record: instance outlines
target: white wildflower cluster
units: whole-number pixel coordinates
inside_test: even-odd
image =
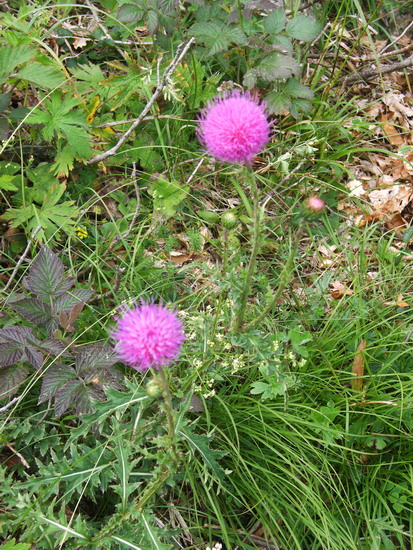
[[[202,393],[203,397],[206,399],[210,397],[212,397],[216,394],[216,390],[213,387],[214,382],[215,382],[214,378],[210,378],[207,382],[199,385],[195,385],[194,390],[197,393]]]
[[[222,548],[223,548],[221,543],[215,543],[213,547],[212,548],[208,546],[204,549],[207,550],[222,550]]]
[[[241,355],[235,357],[232,362],[231,374],[235,374],[236,373],[241,369],[245,367],[245,364],[243,355]]]

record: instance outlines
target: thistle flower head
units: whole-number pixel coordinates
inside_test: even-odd
[[[112,335],[116,342],[115,349],[121,361],[138,370],[144,371],[150,368],[158,369],[167,365],[177,358],[185,338],[182,323],[176,314],[163,306],[150,303],[144,303],[126,310],[123,315],[118,321],[117,327]]]
[[[323,212],[326,206],[324,201],[320,198],[316,196],[315,196],[308,198],[306,202],[306,207],[310,212],[311,213],[318,214]]]
[[[198,137],[209,153],[217,159],[232,164],[250,162],[262,149],[269,140],[270,132],[269,122],[265,113],[265,105],[250,93],[241,93],[236,91],[229,95],[217,98],[202,111],[199,120]]]

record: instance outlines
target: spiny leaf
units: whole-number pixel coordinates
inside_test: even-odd
[[[49,298],[53,296],[63,277],[64,267],[58,256],[45,246],[42,246],[31,267],[29,275],[23,279],[23,284],[25,288],[42,298]]]
[[[221,466],[219,465],[218,460],[223,457],[226,453],[216,450],[210,449],[208,436],[195,434],[190,427],[187,426],[179,432],[188,443],[193,451],[199,452],[204,460],[207,467],[221,480],[225,477],[225,473]]]

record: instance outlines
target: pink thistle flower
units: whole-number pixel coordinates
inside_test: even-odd
[[[314,196],[307,199],[306,203],[306,207],[310,212],[315,214],[322,213],[325,209],[326,206],[324,201],[320,198],[316,196]]]
[[[123,362],[136,369],[142,371],[152,368],[157,369],[167,365],[177,358],[185,338],[182,323],[176,314],[162,305],[144,303],[132,309],[127,309],[123,316],[118,321],[117,327],[112,335],[116,341],[115,350]]]
[[[261,103],[257,98],[249,93],[242,93],[235,91],[229,96],[217,98],[202,111],[199,120],[198,138],[210,154],[219,160],[233,164],[238,163],[251,162],[254,156],[258,154],[269,140],[270,134],[269,122],[265,113],[265,104]]]

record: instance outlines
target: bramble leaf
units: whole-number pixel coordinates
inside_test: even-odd
[[[241,29],[235,26],[229,26],[223,23],[211,22],[199,22],[192,25],[190,32],[193,36],[204,42],[208,50],[208,55],[212,55],[221,51],[228,50],[230,43],[241,44],[246,44],[247,40],[246,36]]]
[[[271,81],[278,79],[285,79],[299,73],[300,67],[298,63],[294,58],[287,54],[273,53],[273,54],[266,56],[255,69],[258,76],[266,80]]]
[[[54,305],[56,312],[59,313],[63,311],[68,312],[75,306],[80,302],[84,303],[88,301],[93,294],[93,291],[86,289],[75,289],[61,295],[55,300]]]
[[[270,14],[264,19],[263,25],[264,29],[268,34],[272,34],[274,35],[278,34],[284,30],[286,22],[285,12],[286,11],[282,8],[272,10]]]
[[[23,286],[41,298],[49,298],[55,295],[57,289],[63,278],[64,267],[58,256],[45,246],[42,246],[40,251],[33,262],[28,276],[23,279]]]
[[[76,373],[75,369],[67,365],[59,364],[55,364],[49,367],[48,367],[42,379],[42,385],[39,400],[39,404],[44,402],[56,396],[56,394],[68,381],[76,378]]]
[[[29,369],[26,365],[22,365],[18,363],[6,367],[0,368],[0,399],[11,396],[17,392],[19,387],[25,380],[29,374]]]
[[[76,356],[76,369],[79,374],[87,374],[88,369],[103,369],[108,368],[115,364],[118,360],[118,356],[110,346],[105,346],[95,345],[91,345],[85,346],[80,349]]]
[[[49,321],[53,316],[51,308],[48,304],[42,301],[37,298],[25,298],[19,301],[12,304],[13,309],[17,311],[26,319],[31,322],[36,324],[45,323]]]
[[[287,35],[298,40],[304,41],[308,42],[313,40],[322,31],[322,26],[314,19],[301,14],[299,14],[287,23],[286,27],[286,31]]]

